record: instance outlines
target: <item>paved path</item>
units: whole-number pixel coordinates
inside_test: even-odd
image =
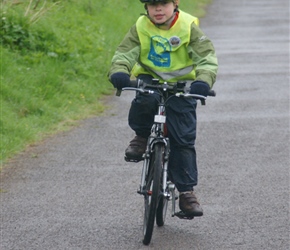
[[[220,64],[219,76],[215,88],[218,94],[216,98],[209,99],[206,107],[198,107],[198,132],[197,145],[200,179],[197,191],[205,212],[203,217],[188,222],[168,216],[165,227],[155,229],[151,245],[147,247],[142,246],[142,198],[136,192],[138,186],[141,164],[128,164],[123,161],[123,151],[133,134],[127,127],[127,112],[132,94],[124,93],[121,98],[113,97],[108,102],[111,108],[104,116],[84,121],[80,127],[47,140],[36,147],[32,147],[13,161],[10,168],[2,173],[1,188],[6,191],[1,193],[1,233],[0,250],[88,249],[108,250],[148,249],[253,250],[289,250],[289,244],[289,0],[263,1],[259,0],[243,1],[214,0],[206,18],[201,20],[201,26],[215,44]]]

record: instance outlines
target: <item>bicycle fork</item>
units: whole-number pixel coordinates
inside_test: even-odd
[[[171,215],[173,217],[176,215],[175,210],[175,206],[177,198],[175,194],[175,184],[168,180],[168,171],[169,149],[169,140],[165,138],[161,138],[163,139],[158,142],[162,141],[163,144],[164,142],[164,163],[162,171],[162,186],[161,195],[163,195],[167,200],[172,202]],[[152,144],[156,142],[156,138],[151,137],[153,138],[149,138],[147,147],[144,158],[141,176],[141,182],[139,188],[136,192],[142,195],[151,195],[145,192],[147,192],[146,187],[146,177],[148,173],[149,169],[150,154],[150,150],[152,150]]]

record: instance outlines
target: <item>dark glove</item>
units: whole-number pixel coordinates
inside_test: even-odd
[[[190,94],[196,94],[204,96],[207,96],[209,92],[210,88],[208,84],[204,82],[200,81],[194,81],[191,85],[190,90]]]
[[[130,76],[127,74],[122,72],[118,72],[113,74],[112,74],[110,78],[110,80],[114,86],[116,88],[120,90],[125,87],[129,87],[130,85]]]

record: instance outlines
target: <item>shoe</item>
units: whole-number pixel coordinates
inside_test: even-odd
[[[200,205],[197,200],[197,198],[192,190],[191,192],[189,192],[181,193],[179,197],[179,206],[182,212],[183,212],[188,216],[201,216],[203,215],[203,211]]]
[[[143,159],[143,154],[145,153],[147,142],[147,138],[144,138],[140,136],[136,135],[133,140],[131,140],[129,145],[125,151],[125,156],[129,159],[136,160],[138,161]]]

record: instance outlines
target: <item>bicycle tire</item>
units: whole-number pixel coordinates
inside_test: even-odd
[[[168,204],[168,199],[161,194],[159,200],[157,207],[156,216],[156,225],[160,227],[164,225],[166,217],[167,210]],[[162,189],[163,183],[163,179],[161,175],[160,188],[161,191]],[[164,167],[164,163],[163,158],[162,156],[162,161],[161,166],[162,164],[162,170]],[[162,150],[164,150],[164,146],[162,146]]]
[[[148,245],[150,242],[152,237],[155,221],[156,212],[160,194],[161,173],[162,167],[162,144],[155,144],[152,151],[149,165],[149,169],[146,182],[146,192],[144,196],[144,211],[143,234],[144,235],[143,242],[144,245]]]
[[[157,226],[162,227],[165,223],[166,216],[168,204],[168,199],[163,196],[161,196],[158,203],[156,214],[156,222]]]

